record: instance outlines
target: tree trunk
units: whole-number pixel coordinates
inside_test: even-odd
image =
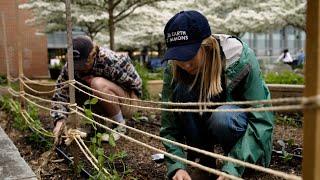
[[[162,58],[164,54],[164,44],[163,46],[162,42],[158,42],[157,44],[158,52],[158,58]]]
[[[109,0],[108,3],[108,7],[109,7],[108,11],[109,15],[108,25],[109,29],[110,47],[111,50],[115,50],[114,40],[115,32],[114,15],[113,16],[114,5],[113,0]]]
[[[113,20],[110,20],[109,18],[109,29],[110,43],[110,48],[111,50],[115,50],[114,39],[115,33],[115,29]]]

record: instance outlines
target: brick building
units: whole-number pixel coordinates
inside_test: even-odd
[[[6,75],[5,45],[6,43],[7,48],[7,52],[10,69],[11,76],[16,77],[18,74],[18,47],[18,31],[21,30],[21,38],[20,38],[22,54],[23,64],[23,71],[26,76],[30,78],[41,78],[48,77],[48,63],[47,40],[47,35],[40,33],[39,28],[30,26],[25,24],[25,21],[31,17],[32,13],[26,10],[18,10],[18,4],[27,1],[25,0],[0,0],[0,75]],[[17,22],[17,13],[19,13],[19,22]],[[6,35],[7,42],[5,43],[5,37]]]

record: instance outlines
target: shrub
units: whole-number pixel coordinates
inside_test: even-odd
[[[2,75],[0,75],[0,85],[6,85],[7,84],[7,80],[6,76]]]
[[[271,84],[304,84],[304,77],[300,75],[293,72],[287,71],[286,71],[282,73],[272,72],[268,73],[264,75],[264,80],[265,78],[266,83]]]

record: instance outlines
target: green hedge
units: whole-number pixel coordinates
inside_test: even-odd
[[[287,71],[286,71],[282,73],[273,72],[267,73],[264,76],[264,78],[267,84],[304,84],[304,77],[301,75],[297,74],[293,72]]]

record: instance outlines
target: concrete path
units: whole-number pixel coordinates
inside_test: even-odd
[[[27,180],[37,180],[36,176],[32,170],[21,156],[18,150],[10,139],[6,134],[0,126],[0,179],[3,180],[22,180],[20,179]]]

